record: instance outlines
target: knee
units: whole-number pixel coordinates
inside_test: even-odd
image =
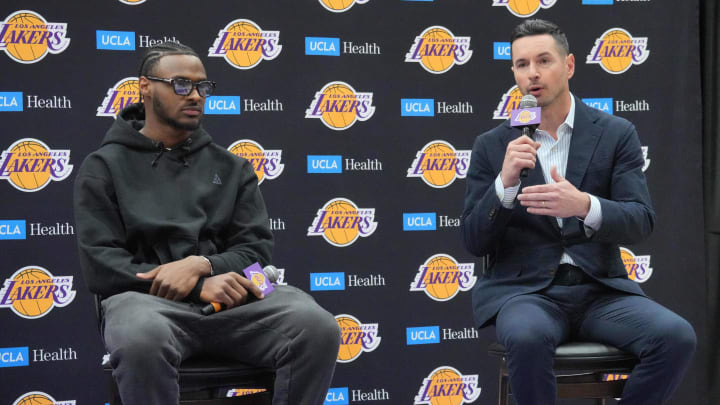
[[[133,324],[107,325],[104,332],[105,342],[110,353],[113,366],[120,362],[137,366],[148,365],[159,360],[163,360],[175,365],[179,364],[180,356],[171,344],[174,338],[169,328],[165,324],[150,316],[139,315]]]
[[[337,356],[340,343],[340,330],[334,317],[318,305],[306,305],[296,311],[293,318],[297,327],[302,328],[297,335],[304,345],[312,345],[317,351],[332,353],[333,356]]]
[[[553,339],[545,334],[540,330],[535,330],[532,328],[519,328],[511,333],[507,333],[503,339],[503,343],[509,353],[516,353],[531,354],[535,355],[549,352],[550,356],[554,351],[556,345],[553,341]]]
[[[677,357],[690,357],[695,351],[697,344],[697,337],[693,327],[685,319],[678,317],[670,321],[662,323],[656,326],[656,330],[652,334],[653,340],[656,344],[654,346],[658,347],[660,352]]]
[[[697,337],[693,327],[685,319],[679,318],[668,330],[667,344],[672,350],[681,354],[688,355],[694,353],[697,345]]]

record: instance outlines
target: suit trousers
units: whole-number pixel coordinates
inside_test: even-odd
[[[659,405],[667,400],[679,384],[689,364],[696,347],[696,334],[688,322],[673,312],[644,296],[634,295],[611,289],[591,279],[582,284],[567,286],[553,284],[537,293],[517,296],[509,300],[501,307],[495,322],[498,341],[506,347],[510,385],[516,401],[521,405],[550,405],[556,403],[556,385],[552,367],[555,348],[567,340],[589,341],[610,344],[638,357],[640,362],[634,369],[625,386],[620,404],[629,405]]]
[[[207,316],[201,314],[202,305],[182,302],[176,302],[142,293],[128,292],[109,297],[103,301],[103,336],[123,404],[130,405],[166,405],[179,403],[179,392],[177,368],[182,360],[195,355],[205,355],[235,359],[244,363],[276,370],[273,405],[319,405],[323,403],[333,375],[340,341],[340,332],[334,317],[318,305],[309,295],[294,287],[277,285],[275,291],[261,300],[253,300],[243,305]]]

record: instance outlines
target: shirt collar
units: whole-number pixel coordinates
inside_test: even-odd
[[[570,129],[571,130],[572,130],[574,126],[575,110],[575,97],[570,92],[571,101],[571,105],[567,116],[566,119],[563,124],[567,125]]]

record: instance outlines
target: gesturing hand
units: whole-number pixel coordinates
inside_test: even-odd
[[[574,216],[584,219],[590,208],[590,197],[585,193],[578,190],[568,181],[557,173],[557,166],[551,167],[551,176],[555,183],[531,186],[523,188],[521,193],[517,197],[522,206],[528,207],[527,212],[532,214],[552,216],[562,218],[566,218]]]

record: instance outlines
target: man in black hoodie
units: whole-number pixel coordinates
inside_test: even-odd
[[[81,267],[89,289],[101,297],[104,315],[103,336],[124,405],[178,403],[177,365],[184,359],[196,354],[217,355],[276,370],[273,404],[322,404],[332,378],[339,345],[339,330],[333,316],[316,304],[312,298],[295,287],[279,286],[268,298],[240,272],[257,261],[262,267],[270,263],[273,243],[265,205],[251,164],[213,143],[200,124],[206,97],[214,91],[215,83],[208,81],[201,59],[189,47],[168,41],[148,49],[140,66],[139,87],[143,102],[124,108],[106,135],[99,150],[86,157],[75,181],[74,203]],[[206,317],[200,309],[211,302],[224,303],[228,309]]]

